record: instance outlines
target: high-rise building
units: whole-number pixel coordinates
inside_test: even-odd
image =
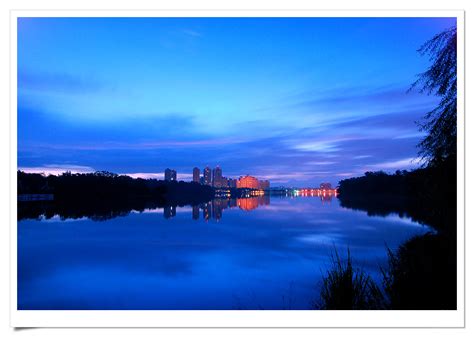
[[[200,183],[200,169],[196,167],[194,167],[193,170],[193,182]]]
[[[222,170],[218,165],[214,170],[213,168],[212,181],[212,186],[217,187],[223,187],[222,180]]]
[[[177,179],[177,172],[174,170],[167,168],[164,173],[165,182],[166,181],[176,181]]]
[[[212,184],[212,178],[211,169],[208,167],[206,167],[203,172],[204,184],[204,185],[208,185],[211,186]]]

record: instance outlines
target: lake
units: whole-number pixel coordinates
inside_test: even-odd
[[[318,299],[322,278],[330,264],[331,254],[336,249],[345,258],[348,247],[356,265],[371,273],[376,280],[380,281],[379,268],[387,262],[386,246],[395,249],[410,237],[428,232],[430,228],[397,215],[369,216],[364,212],[341,207],[337,198],[260,196],[246,199],[216,199],[200,206],[170,207],[128,212],[116,217],[66,218],[60,215],[18,221],[18,309],[311,309]]]

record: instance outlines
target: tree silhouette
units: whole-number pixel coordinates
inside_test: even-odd
[[[428,54],[432,63],[428,70],[418,75],[417,81],[413,83],[411,89],[415,87],[419,87],[421,92],[425,92],[429,94],[434,94],[440,97],[440,102],[436,108],[426,114],[423,121],[419,123],[420,129],[429,133],[419,144],[420,150],[419,154],[428,166],[435,166],[448,159],[455,159],[456,155],[456,149],[457,129],[456,125],[457,119],[457,28],[453,27],[436,35],[431,39],[423,44],[418,51],[423,55]]]

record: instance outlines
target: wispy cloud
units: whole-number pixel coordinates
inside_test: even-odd
[[[213,139],[187,140],[169,140],[131,143],[125,142],[113,142],[91,143],[84,142],[67,144],[47,143],[37,143],[27,147],[43,148],[59,150],[84,150],[88,151],[115,150],[146,150],[182,148],[184,149],[198,147],[230,145],[243,143],[247,141],[244,139],[232,137],[233,138]]]
[[[194,37],[199,38],[203,36],[203,34],[195,30],[191,29],[183,29],[182,32],[187,35],[190,36]]]
[[[155,179],[162,180],[164,179],[164,173],[146,173],[141,172],[137,173],[121,173],[121,175],[126,175],[131,177],[134,178],[151,179]],[[179,173],[178,171],[177,176],[177,180],[189,181],[193,179],[193,174],[183,173]]]
[[[369,137],[363,136],[336,136],[331,138],[327,138],[324,135],[318,139],[308,141],[309,136],[302,139],[293,140],[289,142],[292,148],[296,150],[308,152],[315,152],[328,153],[340,151],[343,143],[345,142],[352,141],[367,139]]]
[[[332,165],[338,163],[335,161],[309,161],[305,163],[305,165],[316,166]]]
[[[92,76],[82,77],[68,73],[64,73],[44,72],[19,70],[18,75],[18,87],[22,89],[38,91],[45,91],[65,93],[77,93],[81,94],[94,93],[101,91],[105,88],[105,85],[96,80]]]
[[[48,165],[32,167],[18,167],[18,170],[28,173],[38,173],[48,175],[59,175],[67,171],[74,173],[90,173],[95,171],[94,168],[87,166],[74,165],[60,164],[48,164]]]
[[[375,170],[384,170],[405,169],[414,168],[420,165],[420,159],[415,157],[410,157],[412,158],[407,158],[396,160],[389,160],[389,161],[374,163],[376,164],[365,165],[364,168],[366,171]]]
[[[331,91],[314,92],[307,92],[295,97],[297,98],[292,107],[328,107],[334,109],[351,107],[350,108],[370,107],[371,109],[381,106],[392,109],[398,109],[401,107],[408,108],[415,104],[419,106],[423,103],[424,106],[435,103],[438,99],[412,91],[407,91],[409,85],[404,86],[390,85],[380,87],[344,87],[332,89]]]

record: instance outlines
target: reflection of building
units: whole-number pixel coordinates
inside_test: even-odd
[[[229,199],[225,198],[216,198],[211,201],[201,205],[197,206],[192,206],[192,218],[196,220],[199,219],[199,212],[202,208],[202,218],[207,222],[210,218],[214,219],[218,222],[223,216],[223,211],[228,208],[238,207],[243,210],[250,211],[255,209],[260,206],[269,205],[270,203],[270,197],[267,195],[262,195],[262,196],[246,198],[239,198],[237,199],[233,198]]]
[[[198,220],[199,218],[199,210],[200,212],[199,206],[195,206],[197,205],[193,206],[192,207],[192,217],[194,220]]]
[[[270,204],[270,197],[267,195],[264,195],[257,197],[259,204],[259,206],[268,205]]]
[[[259,199],[258,197],[254,197],[252,198],[245,198],[237,199],[237,204],[239,208],[246,211],[250,211],[257,208],[259,205]]]
[[[270,197],[267,195],[264,195],[256,197],[246,198],[237,199],[237,205],[242,209],[248,211],[255,209],[259,206],[269,205],[270,203]]]
[[[200,169],[196,167],[194,167],[193,170],[193,182],[200,183]]]
[[[211,214],[211,203],[209,202],[205,204],[204,203],[203,210],[203,219],[207,221],[210,218]]]
[[[211,170],[209,167],[206,167],[203,172],[203,184],[211,186],[212,185],[212,181]]]
[[[177,179],[177,175],[176,171],[171,169],[167,168],[164,173],[165,182],[166,181],[176,181]]]
[[[164,217],[168,219],[169,218],[176,216],[176,206],[165,206],[164,209],[163,213]]]
[[[330,203],[332,201],[333,195],[329,193],[325,194],[327,193],[324,193],[320,194],[320,199],[322,203],[326,203],[326,202]]]
[[[259,187],[259,180],[254,177],[247,175],[243,177],[240,177],[237,181],[237,188],[243,188],[258,189]]]
[[[223,209],[227,208],[227,199],[214,199],[212,202],[212,215],[213,219],[220,220],[222,217],[222,213]]]

